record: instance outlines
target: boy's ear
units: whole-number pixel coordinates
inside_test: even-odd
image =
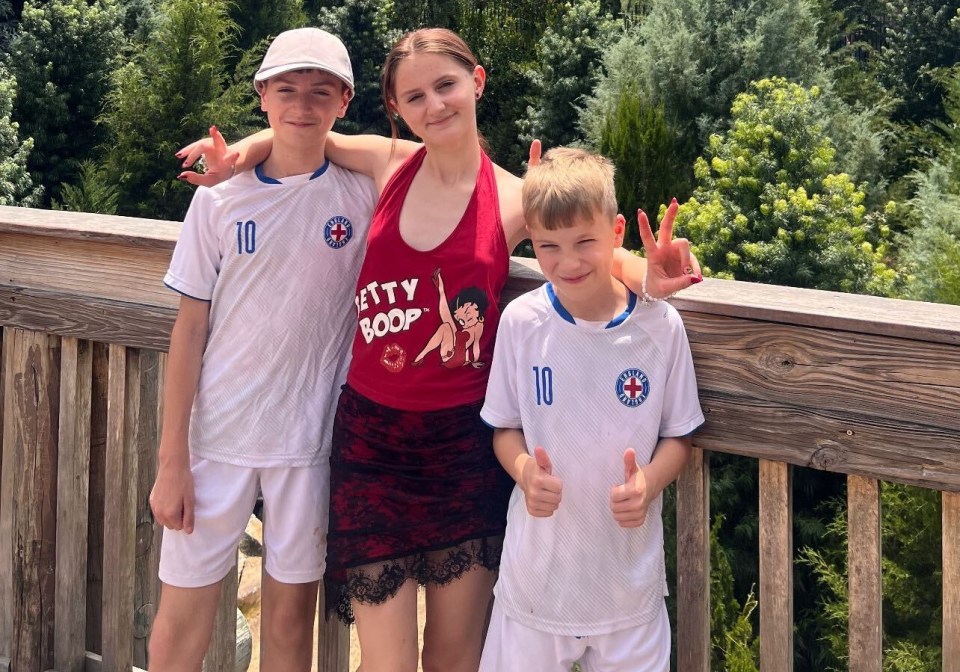
[[[617,214],[614,225],[614,229],[616,246],[618,247],[622,246],[625,234],[626,220],[622,214]]]
[[[266,112],[265,106],[264,96],[266,91],[267,85],[267,81],[259,81],[261,82],[256,82],[255,87],[258,94],[260,98],[260,110]]]
[[[342,97],[340,106],[337,114],[337,118],[344,118],[348,108],[352,96],[350,91],[345,85],[342,89]]]

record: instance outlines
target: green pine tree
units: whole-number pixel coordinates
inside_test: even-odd
[[[0,61],[0,205],[20,205],[30,207],[36,205],[40,197],[40,188],[34,186],[27,168],[27,162],[34,142],[29,138],[23,141],[19,140],[19,125],[10,118],[16,90],[16,81]]]
[[[211,122],[217,124],[228,138],[241,136],[250,130],[256,119],[253,112],[256,106],[251,80],[232,82],[224,66],[231,53],[236,28],[228,16],[229,1],[225,0],[172,0],[162,6],[155,31],[136,59],[114,72],[114,84],[102,120],[109,133],[106,165],[113,181],[120,189],[118,210],[120,214],[144,217],[182,219],[192,195],[193,189],[176,180],[180,167],[173,154],[185,140],[204,136]]]
[[[109,76],[118,61],[122,42],[120,10],[114,0],[49,0],[45,2],[29,2],[25,4],[19,26],[10,46],[9,65],[19,85],[12,118],[20,124],[21,133],[35,141],[28,165],[35,181],[46,186],[48,195],[55,196],[60,184],[74,179],[80,161],[91,158],[103,135],[95,122],[109,87]]]
[[[712,136],[704,156],[695,163],[696,188],[690,200],[679,209],[678,229],[697,243],[692,246],[707,274],[750,281],[860,293],[890,294],[897,275],[886,265],[888,232],[882,212],[867,214],[863,194],[846,174],[838,172],[834,145],[818,121],[815,103],[820,94],[818,87],[807,89],[778,77],[753,83],[750,93],[738,95],[732,107],[732,127],[727,134]]]

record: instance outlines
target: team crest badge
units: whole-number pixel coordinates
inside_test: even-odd
[[[649,394],[650,389],[649,380],[641,370],[634,368],[626,370],[619,375],[616,385],[616,391],[620,402],[626,406],[632,408],[639,406],[645,401]]]
[[[351,222],[346,217],[337,215],[333,217],[326,222],[324,229],[324,235],[326,244],[333,249],[339,249],[346,245],[352,237],[353,229]]]

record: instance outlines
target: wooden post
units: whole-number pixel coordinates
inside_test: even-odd
[[[943,596],[943,672],[960,672],[960,494],[953,492],[942,492]]]
[[[45,670],[53,666],[53,640],[55,592],[56,496],[57,441],[59,401],[59,339],[45,333],[6,328],[4,339],[4,415],[1,487],[4,496],[0,504],[0,539],[7,540],[0,560],[0,654],[10,658],[13,670]]]
[[[848,501],[848,570],[849,594],[849,672],[882,672],[882,607],[880,497],[879,482],[875,479],[851,475],[847,479]]]
[[[54,661],[58,672],[83,672],[85,657],[87,549],[87,522],[89,483],[92,350],[89,342],[66,337],[62,340],[61,360],[59,443],[57,495],[57,551]]]
[[[760,615],[760,667],[763,672],[790,672],[793,668],[793,590],[792,497],[791,468],[788,464],[767,460],[760,460],[759,467]]]
[[[235,564],[221,583],[220,595],[211,642],[204,659],[202,668],[204,672],[234,672],[236,663],[237,594],[238,586],[238,568]]]
[[[318,604],[319,609],[317,649],[317,669],[326,672],[348,672],[350,656],[350,641],[349,628],[340,622],[339,618],[332,616],[328,621],[326,618],[323,586],[321,581]]]
[[[678,478],[676,489],[677,509],[677,645],[678,668],[680,672],[708,672],[710,660],[710,567],[709,454],[694,446],[690,461]]]
[[[122,346],[110,344],[109,351],[108,406],[104,517],[103,603],[102,654],[105,669],[116,670],[131,669],[133,665],[134,587],[136,509],[135,495],[136,453],[134,442],[140,393],[139,355],[135,350],[128,351]]]
[[[137,411],[139,419],[133,440],[137,458],[136,482],[137,486],[136,509],[136,555],[134,581],[134,629],[133,662],[136,667],[147,668],[149,638],[159,598],[158,566],[162,526],[154,524],[149,502],[149,497],[156,475],[159,428],[159,396],[160,386],[158,352],[141,350],[139,354],[140,360],[140,399]]]
[[[108,388],[109,366],[109,345],[93,341],[92,345],[93,357],[91,391],[90,434],[91,448],[90,452],[87,557],[86,598],[86,649],[97,654],[102,653],[103,585],[104,507],[106,462]]]

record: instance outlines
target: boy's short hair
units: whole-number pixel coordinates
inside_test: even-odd
[[[346,47],[338,37],[326,31],[316,28],[300,28],[282,32],[273,40],[266,53],[259,69],[254,77],[254,86],[259,94],[265,82],[270,79],[286,72],[315,69],[330,73],[342,81],[348,90],[352,99],[354,92],[354,81],[351,63]]]
[[[614,182],[615,169],[613,163],[604,157],[581,149],[557,146],[543,155],[539,164],[528,169],[522,188],[522,206],[524,216],[528,224],[536,224],[550,231],[572,226],[578,218],[589,219],[598,214],[612,218],[617,215],[617,207]]]

